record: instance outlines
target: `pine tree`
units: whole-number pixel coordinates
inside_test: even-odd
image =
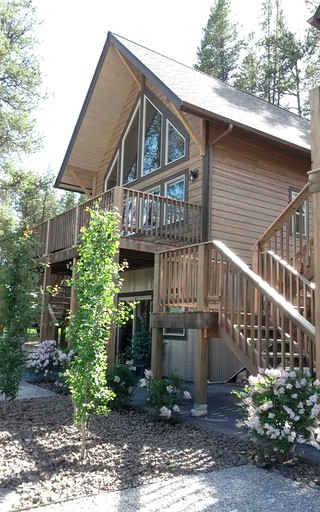
[[[253,94],[275,105],[302,113],[301,90],[303,82],[302,59],[304,55],[304,45],[288,27],[281,6],[281,0],[263,0],[262,5],[262,20],[260,24],[262,35],[256,42],[253,32],[249,37],[246,45],[247,51],[243,59],[235,84],[236,86]]]
[[[0,164],[4,169],[8,160],[12,160],[12,156],[18,155],[22,152],[30,152],[36,149],[39,144],[39,138],[34,131],[34,121],[31,114],[37,107],[40,94],[41,75],[38,60],[34,52],[36,41],[34,35],[34,26],[38,23],[35,10],[31,0],[0,0]]]
[[[260,67],[258,56],[256,50],[256,43],[255,36],[254,32],[251,32],[248,37],[247,43],[246,44],[247,52],[242,62],[234,82],[234,86],[240,89],[248,92],[254,95],[257,95],[259,88],[259,65]]]
[[[207,73],[226,82],[232,83],[233,73],[237,66],[242,43],[238,36],[236,25],[230,21],[231,8],[230,7],[230,0],[215,0],[214,6],[210,8],[210,13],[207,25],[203,30],[203,37],[197,52],[197,63],[194,68]]]

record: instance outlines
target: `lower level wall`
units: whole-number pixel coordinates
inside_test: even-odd
[[[168,376],[172,373],[177,373],[182,376],[185,380],[194,381],[194,356],[195,330],[188,329],[187,339],[183,340],[175,339],[164,339],[163,345],[164,349],[163,360],[163,375]],[[243,364],[236,357],[224,342],[218,338],[210,339],[208,370],[208,380],[211,382],[226,382],[230,379],[243,368]]]

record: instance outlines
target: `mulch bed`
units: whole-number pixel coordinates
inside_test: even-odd
[[[52,398],[21,400],[9,403],[5,414],[0,403],[0,486],[16,491],[19,495],[19,503],[16,508],[32,506],[136,486],[172,476],[182,476],[197,472],[206,472],[229,467],[253,463],[255,454],[253,447],[250,443],[184,423],[172,424],[164,422],[154,422],[146,412],[135,408],[130,408],[123,412],[111,412],[107,417],[95,417],[90,424],[87,445],[87,453],[84,461],[80,460],[81,435],[73,423],[71,397],[60,395]],[[320,482],[320,466],[298,461],[294,463],[275,466],[271,469],[285,476],[315,486]]]

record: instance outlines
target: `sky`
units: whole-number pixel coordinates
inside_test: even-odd
[[[56,176],[59,170],[103,47],[108,30],[190,66],[196,63],[196,55],[214,0],[163,0],[156,2],[140,0],[33,0],[38,17],[42,22],[36,29],[35,34],[39,42],[36,52],[39,56],[43,79],[43,88],[48,98],[41,103],[35,115],[39,132],[43,137],[43,149],[22,161],[27,170],[43,173],[50,168]],[[238,26],[240,33],[247,33],[254,27],[258,29],[260,10],[260,0],[231,0],[234,19]],[[289,23],[298,31],[307,26],[303,0],[282,0],[282,4]]]

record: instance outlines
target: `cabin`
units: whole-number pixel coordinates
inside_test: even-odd
[[[77,258],[77,247],[80,228],[88,223],[87,207],[99,203],[101,208],[117,207],[120,214],[120,260],[126,259],[128,264],[119,301],[138,300],[133,321],[115,333],[107,346],[110,366],[123,356],[133,334],[144,326],[152,331],[152,371],[157,378],[175,372],[195,383],[194,412],[199,415],[206,413],[206,382],[227,382],[243,369],[254,374],[259,367],[280,366],[291,368],[308,366],[314,373],[317,369],[315,322],[315,266],[313,262],[317,241],[312,230],[318,215],[312,197],[317,195],[316,171],[308,174],[317,157],[311,162],[311,138],[309,121],[113,33],[109,33],[58,175],[55,187],[85,194],[86,202],[36,227],[34,231],[38,241],[37,258],[48,263],[45,269],[43,287],[51,286],[56,293],[43,293],[44,307],[41,320],[41,340],[56,337],[63,343],[68,310],[77,307],[74,292],[65,286],[64,282]],[[318,93],[314,90],[313,117],[318,115]]]

